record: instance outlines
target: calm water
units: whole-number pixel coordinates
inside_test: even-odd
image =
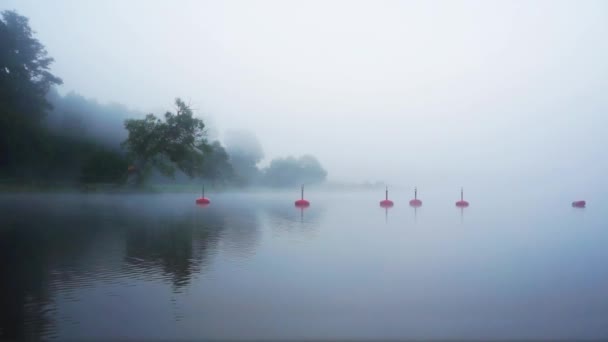
[[[589,200],[588,209],[570,208],[571,199],[557,193],[552,197],[540,192],[527,194],[524,199],[493,198],[488,194],[470,194],[471,207],[462,212],[452,206],[459,193],[420,193],[425,205],[416,211],[406,206],[409,194],[394,193],[395,207],[387,212],[377,206],[383,193],[308,193],[313,206],[303,212],[292,207],[295,194],[214,194],[212,206],[203,209],[193,204],[194,195],[0,195],[0,338],[82,339],[87,338],[180,339],[212,338],[221,339],[287,338],[302,339],[356,338],[431,339],[451,338],[502,339],[607,338],[608,330],[608,207],[598,198]]]

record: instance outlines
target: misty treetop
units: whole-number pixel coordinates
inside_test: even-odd
[[[322,167],[320,163],[314,156],[308,155],[304,155],[299,158],[291,157],[273,159],[268,167],[263,170],[263,181],[265,185],[276,187],[293,186],[300,184],[309,184],[320,183],[325,181],[327,174],[326,170]]]
[[[225,136],[226,150],[230,157],[230,160],[234,170],[235,177],[235,181],[238,185],[245,186],[259,183],[261,175],[258,165],[264,157],[264,152],[261,144],[256,135],[248,131],[228,131]]]
[[[118,103],[102,104],[93,99],[89,99],[77,93],[72,92],[62,95],[54,87],[47,93],[47,98],[54,108],[48,112],[46,120],[47,127],[51,132],[60,133],[75,138],[96,142],[110,149],[119,150],[121,144],[127,137],[127,132],[124,126],[124,120],[131,118],[144,118],[144,114],[130,109]]]
[[[62,84],[62,80],[50,72],[50,66],[54,60],[48,56],[45,47],[34,37],[27,18],[12,11],[3,11],[0,26],[0,98],[4,109],[11,109],[22,115],[27,115],[38,119],[42,118],[45,110],[50,108],[50,104],[46,101],[45,97],[51,86]]]

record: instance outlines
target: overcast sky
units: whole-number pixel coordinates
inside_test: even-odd
[[[119,102],[145,112],[170,109],[176,96],[189,100],[220,136],[227,130],[244,129],[257,133],[268,159],[286,155],[314,154],[327,169],[331,180],[344,181],[384,180],[393,184],[410,185],[451,184],[457,187],[473,183],[564,184],[573,188],[605,186],[608,160],[607,116],[608,102],[608,2],[602,1],[245,1],[86,1],[2,0],[0,9],[13,9],[30,18],[30,24],[55,61],[53,72],[64,79],[62,93],[73,90],[102,102]]]

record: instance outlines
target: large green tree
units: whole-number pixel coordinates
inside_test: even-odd
[[[1,13],[0,24],[0,169],[6,174],[15,174],[25,167],[31,167],[31,163],[39,156],[44,154],[45,143],[44,138],[44,132],[41,128],[42,120],[50,106],[45,97],[51,86],[61,84],[61,79],[53,75],[50,70],[53,59],[47,55],[45,47],[34,37],[34,33],[30,27],[27,18],[13,11],[5,11]]]
[[[136,184],[141,185],[152,169],[158,169],[163,175],[173,177],[177,168],[190,177],[199,177],[203,175],[203,164],[205,155],[211,151],[205,137],[205,126],[202,120],[194,117],[191,108],[178,97],[175,102],[176,106],[176,113],[166,112],[163,120],[149,113],[144,119],[130,119],[125,121],[125,127],[128,132],[128,137],[122,144],[127,150],[129,156],[133,163],[133,168],[136,173]]]

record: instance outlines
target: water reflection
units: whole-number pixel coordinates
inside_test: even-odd
[[[254,253],[259,234],[254,212],[250,209],[242,211],[240,216],[234,217],[212,207],[202,209],[183,203],[185,198],[134,197],[124,198],[116,196],[91,196],[65,195],[61,196],[13,196],[0,198],[0,206],[6,214],[0,217],[0,325],[0,339],[35,339],[54,336],[56,324],[57,296],[70,301],[79,301],[77,291],[84,288],[93,288],[102,284],[113,284],[131,279],[139,279],[144,281],[159,280],[170,284],[176,293],[183,291],[196,276],[204,272],[209,260],[216,252],[222,238],[225,251],[246,256]]]
[[[45,238],[41,236],[30,239],[19,233],[22,227],[16,224],[10,226],[2,224],[4,228],[0,233],[0,338],[18,338],[33,339],[46,332],[51,323],[46,313],[51,303],[50,295],[48,286],[49,280],[47,265],[50,261],[42,254],[38,253],[39,248],[45,248],[44,242]],[[46,254],[52,254],[48,250]]]
[[[172,283],[176,291],[188,285],[193,275],[199,273],[205,267],[207,258],[216,249],[220,234],[217,229],[199,229],[191,224],[187,217],[180,220],[161,219],[157,221],[143,222],[126,230],[126,254],[124,259],[128,270],[144,275],[159,276],[169,279]]]

